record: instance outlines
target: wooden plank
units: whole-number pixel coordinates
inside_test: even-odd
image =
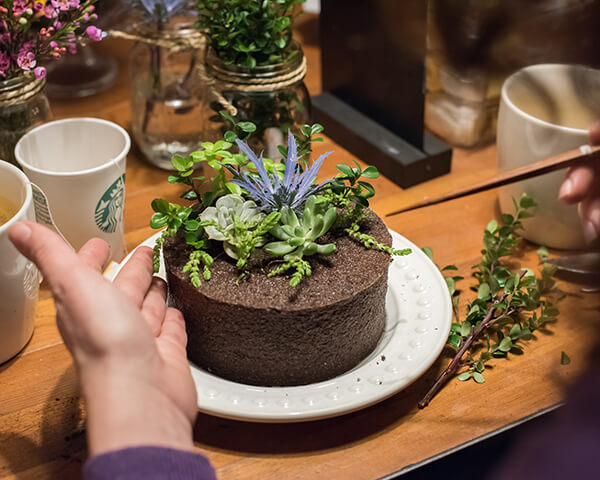
[[[258,424],[225,420],[200,414],[194,430],[196,444],[218,470],[219,479],[293,479],[297,478],[372,479],[394,472],[529,415],[560,400],[565,383],[570,381],[585,364],[585,354],[596,339],[600,298],[597,294],[580,297],[571,296],[563,301],[558,322],[525,346],[525,355],[495,361],[483,385],[452,380],[423,412],[415,406],[449,358],[443,355],[429,371],[408,388],[380,404],[355,413],[330,420],[280,425]],[[0,479],[78,479],[85,456],[85,437],[78,432],[84,418],[73,364],[56,328],[54,307],[47,287],[42,285],[34,336],[21,355],[0,367]],[[489,219],[499,217],[495,191],[484,193],[385,219],[388,225],[418,245],[432,247],[438,265],[455,264],[466,277],[479,257],[483,230]],[[476,151],[455,150],[452,173],[403,191],[384,177],[372,181],[378,192],[371,207],[382,216],[409,204],[491,177],[496,171],[494,146]],[[175,202],[180,189],[166,183],[167,173],[144,162],[135,148],[128,158],[125,218],[127,246],[131,249],[154,233],[147,224],[152,213],[150,201],[159,195]],[[114,40],[101,46],[118,59],[121,69],[116,86],[104,93],[82,100],[53,102],[55,117],[91,115],[110,119],[128,128],[130,121],[127,67],[128,45]],[[320,92],[320,62],[317,44],[307,36],[304,49],[308,57],[309,71],[306,82],[312,94]],[[321,178],[334,175],[336,162],[351,163],[354,157],[327,138],[315,148],[315,155],[334,149],[334,158],[323,166]],[[536,266],[535,247],[526,243],[517,264]],[[572,359],[571,365],[560,365],[560,351],[566,351]],[[576,286],[564,284],[565,289],[576,294]],[[368,158],[358,163],[368,165]]]

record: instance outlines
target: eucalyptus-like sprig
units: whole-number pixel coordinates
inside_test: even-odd
[[[461,320],[458,311],[460,290],[455,285],[463,277],[455,276],[446,277],[446,282],[453,298],[455,317],[447,343],[456,350],[455,356],[418,405],[420,409],[426,406],[449,379],[458,374],[458,380],[465,381],[471,379],[478,383],[485,383],[485,371],[492,359],[505,358],[512,354],[522,354],[524,343],[531,339],[534,331],[555,320],[559,312],[554,303],[562,296],[553,278],[556,269],[553,265],[546,263],[547,253],[544,248],[538,251],[542,263],[536,276],[533,270],[525,268],[513,270],[508,260],[513,256],[521,240],[517,233],[522,227],[521,220],[532,216],[531,209],[537,205],[531,197],[523,196],[515,206],[515,215],[503,214],[500,225],[496,220],[490,221],[484,232],[482,255],[481,261],[473,267],[474,282],[470,289],[476,293],[476,297],[469,302]],[[457,270],[451,264],[442,271]],[[424,249],[426,254],[432,256],[431,249]]]

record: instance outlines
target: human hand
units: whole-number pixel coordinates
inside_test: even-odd
[[[34,222],[19,222],[9,231],[9,237],[17,249],[36,264],[50,285],[55,300],[58,328],[74,360],[79,375],[87,412],[89,454],[94,455],[131,446],[152,445],[188,450],[193,449],[192,425],[197,413],[196,393],[186,356],[185,347],[187,339],[182,315],[178,310],[165,307],[166,286],[163,280],[152,276],[152,249],[139,247],[112,283],[99,273],[109,254],[108,245],[103,240],[93,239],[86,243],[76,255],[57,234]]]
[[[587,242],[591,243],[597,240],[600,235],[600,163],[590,163],[570,168],[559,192],[559,198],[567,203],[571,204],[578,203],[578,211],[584,227],[584,235]],[[589,132],[590,144],[595,145],[600,145],[600,121],[597,121],[592,127]]]

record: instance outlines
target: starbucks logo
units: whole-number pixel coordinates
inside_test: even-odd
[[[95,222],[99,229],[107,233],[114,233],[123,216],[123,208],[125,187],[124,180],[126,175],[122,175],[108,188],[99,201],[96,207],[95,214]]]

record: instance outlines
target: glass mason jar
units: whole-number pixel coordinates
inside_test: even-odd
[[[15,146],[19,139],[29,130],[52,119],[52,115],[49,102],[44,91],[45,79],[37,79],[32,75],[22,75],[12,79],[0,81],[0,160],[4,160],[17,165],[14,153]]]
[[[136,34],[150,41],[137,41],[132,50],[130,60],[132,122],[133,136],[138,146],[149,162],[161,168],[172,170],[171,158],[175,155],[185,156],[200,148],[202,127],[202,103],[204,87],[199,80],[196,65],[202,61],[203,48],[181,48],[181,45],[198,45],[202,42],[200,34],[194,29],[191,20],[176,18],[158,30],[158,25],[149,23],[138,26]]]
[[[300,69],[305,59],[300,45],[295,43],[293,52],[281,63],[257,67],[253,69],[237,64],[226,64],[209,48],[206,54],[206,73],[217,81],[211,86],[238,112],[233,117],[236,122],[253,122],[257,128],[246,140],[255,151],[264,151],[265,158],[278,159],[282,157],[276,148],[280,145],[287,145],[287,133],[289,129],[298,134],[302,125],[308,123],[310,116],[310,97],[303,81],[304,74],[294,75]],[[205,109],[205,139],[213,142],[223,138],[225,131],[234,130],[232,122],[218,112],[227,111],[223,104],[214,93],[208,93]],[[293,81],[286,81],[286,77]]]

